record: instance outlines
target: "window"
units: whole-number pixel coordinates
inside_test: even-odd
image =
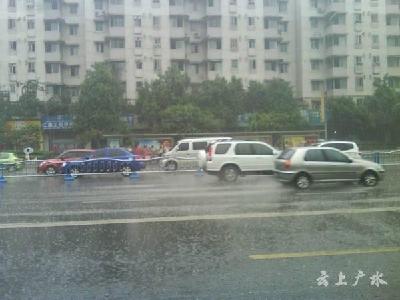
[[[136,69],[141,70],[143,69],[143,64],[142,60],[137,60],[135,61]]]
[[[222,154],[226,154],[231,146],[231,144],[229,143],[224,143],[222,144],[217,144],[216,148],[215,149],[215,154],[217,155]]]
[[[102,42],[97,42],[95,43],[96,47],[96,52],[99,53],[104,53],[104,43]]]
[[[323,61],[321,60],[311,60],[311,69],[315,71],[316,70],[320,70],[323,63]]]
[[[159,59],[154,59],[153,67],[154,71],[161,71],[161,60]]]
[[[361,66],[363,65],[362,56],[355,56],[355,65]]]
[[[328,90],[341,89],[347,89],[347,78],[336,78],[332,79],[328,79],[327,82],[327,86]]]
[[[248,26],[250,27],[254,27],[255,25],[255,17],[248,17]]]
[[[59,31],[59,23],[54,21],[45,21],[45,31]]]
[[[279,69],[280,73],[288,73],[289,64],[287,63],[282,63],[279,65]]]
[[[134,6],[139,7],[141,6],[141,0],[134,0],[133,2]]]
[[[17,41],[10,41],[9,43],[9,47],[10,51],[14,52],[17,51]]]
[[[296,151],[297,150],[291,149],[286,149],[282,151],[278,158],[278,159],[289,160],[290,160]]]
[[[360,13],[355,13],[354,16],[354,24],[357,24],[362,23],[362,14]]]
[[[256,46],[256,40],[254,39],[249,39],[248,42],[248,47],[254,49]]]
[[[208,0],[208,7],[213,7],[214,5],[214,0]]]
[[[230,47],[231,51],[237,51],[238,49],[238,40],[235,38],[231,39],[230,40]]]
[[[8,7],[11,8],[16,8],[16,0],[8,0]]]
[[[277,49],[278,45],[278,40],[274,39],[268,39],[268,38],[264,40],[264,48],[267,49]]]
[[[125,40],[123,39],[111,39],[110,42],[110,48],[114,48],[114,49],[118,48],[120,49],[125,48]]]
[[[69,25],[69,34],[75,36],[78,34],[78,25]]]
[[[318,28],[319,24],[319,22],[318,18],[312,18],[314,17],[310,18],[310,24],[311,28]]]
[[[324,158],[323,150],[321,149],[309,149],[311,150],[307,150],[306,155],[305,153],[304,161],[314,161],[321,162],[325,161],[325,156]]]
[[[98,149],[100,150],[96,150],[93,155],[93,157],[98,158],[102,157],[106,157],[106,150],[104,149]]]
[[[206,141],[202,141],[200,142],[193,142],[192,146],[193,148],[193,150],[205,150],[207,147],[207,143]]]
[[[388,36],[387,39],[387,43],[388,47],[400,47],[400,35],[396,36]]]
[[[110,22],[110,26],[113,27],[123,27],[124,25],[124,16],[111,16]]]
[[[388,56],[387,59],[387,64],[389,68],[400,67],[400,55],[398,56]]]
[[[35,41],[29,41],[28,44],[28,52],[34,53],[35,51]]]
[[[276,71],[277,69],[277,61],[271,61],[267,60],[266,62],[265,60],[264,67],[265,67],[265,71]]]
[[[46,53],[50,53],[57,52],[59,48],[59,45],[57,43],[53,42],[45,42],[45,51]]]
[[[322,91],[323,87],[323,81],[321,80],[311,80],[311,87],[312,91]]]
[[[350,150],[354,148],[353,144],[349,143],[328,143],[324,144],[321,144],[321,146],[325,147],[329,147],[337,149],[341,151],[343,151]]]
[[[79,66],[71,66],[70,69],[70,75],[71,77],[75,77],[79,76]]]
[[[69,5],[69,13],[74,15],[78,13],[78,4],[73,4]]]
[[[27,28],[28,30],[32,30],[35,29],[35,20],[31,19],[27,20]]]
[[[237,16],[230,16],[230,28],[233,29],[237,29],[238,21],[238,20]]]
[[[219,17],[212,17],[208,19],[208,27],[214,27],[218,28],[221,27],[221,18]]]
[[[110,0],[110,3],[114,5],[123,5],[124,4],[124,0]]]
[[[231,68],[236,70],[237,68],[238,70],[238,60],[237,59],[233,59],[232,61],[231,59]]]
[[[160,28],[160,17],[158,16],[153,16],[153,28],[158,29]]]
[[[15,75],[17,72],[17,67],[15,63],[9,63],[9,74],[11,74]]]
[[[142,88],[143,88],[143,81],[136,81],[136,90],[138,90]]]
[[[177,152],[178,151],[188,151],[189,149],[189,143],[180,143],[178,146]]]
[[[214,40],[209,40],[208,45],[210,49],[221,49],[221,39],[212,39]]]
[[[77,56],[79,51],[79,46],[70,46],[69,48],[70,56]]]
[[[142,21],[141,16],[134,16],[134,26],[137,27],[141,27],[142,25]]]
[[[135,48],[141,48],[142,46],[142,38],[140,37],[136,37],[135,40]]]
[[[60,65],[57,63],[46,63],[45,65],[46,73],[49,74],[55,73],[59,73],[60,69]]]
[[[252,143],[238,143],[235,147],[235,154],[238,155],[253,155]]]
[[[357,34],[355,37],[355,48],[361,48],[362,46],[363,40],[363,36],[361,34]]]
[[[16,20],[14,19],[8,19],[8,29],[10,30],[14,30],[16,27]]]
[[[380,66],[380,57],[378,56],[373,56],[373,66]],[[389,63],[388,64],[389,66]]]
[[[323,150],[326,157],[326,160],[330,162],[336,162],[349,163],[350,161],[348,157],[339,151],[337,150],[330,149],[327,149]]]
[[[58,10],[59,8],[59,0],[51,0],[50,6],[52,10]]]
[[[289,52],[288,51],[288,43],[281,43],[279,44],[280,52],[285,53]]]
[[[191,47],[191,53],[199,53],[199,45],[197,44],[192,44]]]
[[[248,0],[248,8],[252,8],[251,9],[255,8],[255,0]]]
[[[249,63],[250,72],[255,72],[257,67],[256,61],[255,59],[251,59],[250,58]]]
[[[179,49],[184,48],[184,42],[183,40],[171,39],[170,42],[170,48],[173,49]]]
[[[371,23],[378,23],[379,22],[378,15],[379,14],[374,13],[372,14],[371,15]]]
[[[267,146],[262,144],[261,144],[256,143],[252,144],[252,147],[255,155],[273,155],[273,150]]]
[[[375,49],[379,48],[379,35],[377,35],[373,34],[371,38],[372,38],[372,47]]]
[[[313,39],[315,38],[311,39],[311,49],[319,49],[321,48],[322,40],[320,39]]]
[[[159,7],[160,5],[160,0],[152,0],[152,6],[155,7]]]
[[[104,29],[104,22],[100,21],[95,21],[95,30],[98,31],[103,31]]]
[[[356,77],[355,80],[355,90],[358,91],[362,91],[364,86],[364,84],[363,77]]]
[[[154,38],[153,47],[156,48],[161,48],[161,38],[157,37],[158,38]]]
[[[95,9],[100,10],[104,9],[103,8],[103,0],[95,0]]]

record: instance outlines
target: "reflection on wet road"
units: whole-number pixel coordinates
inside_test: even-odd
[[[400,190],[396,182],[399,170],[388,170],[387,179],[376,188],[367,189],[355,184],[336,184],[316,186],[309,190],[300,192],[289,186],[285,186],[267,176],[242,178],[234,185],[224,184],[209,176],[198,177],[192,174],[156,174],[143,176],[138,182],[117,176],[81,179],[66,183],[60,178],[11,179],[0,188],[0,299],[376,299],[395,299],[400,289],[400,252],[395,250],[400,246],[399,218]],[[371,286],[369,277],[376,271],[382,272],[388,286]],[[330,276],[327,288],[316,284],[322,270],[326,270]],[[339,272],[346,274],[347,286],[336,286]],[[351,286],[359,269],[366,274],[357,286]],[[260,255],[258,260],[251,259],[252,255]],[[297,258],[287,258],[294,253]]]

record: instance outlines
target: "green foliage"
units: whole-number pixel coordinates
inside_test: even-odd
[[[93,70],[90,70],[81,86],[81,92],[78,103],[74,109],[74,127],[79,137],[82,142],[87,142],[91,141],[94,145],[99,145],[102,134],[116,133],[125,130],[124,124],[120,118],[126,106],[126,101],[123,97],[123,88],[121,83],[115,75],[109,65],[105,63],[98,63],[94,65]]]
[[[5,144],[14,150],[18,151],[22,151],[26,147],[32,147],[35,149],[39,149],[41,140],[41,130],[40,126],[34,125],[28,125],[18,129],[5,130],[4,135],[5,133]]]

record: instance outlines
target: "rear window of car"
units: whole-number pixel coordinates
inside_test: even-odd
[[[282,152],[278,157],[278,159],[288,160],[292,158],[292,157],[296,151],[295,149],[287,149],[283,151]]]
[[[202,141],[200,142],[193,142],[193,150],[205,150],[207,147],[207,143],[206,141]]]
[[[215,154],[226,154],[229,149],[231,145],[230,143],[222,143],[224,144],[219,144],[217,145],[215,150]]]
[[[305,161],[326,161],[324,154],[322,149],[309,149],[311,150],[307,150],[307,151],[304,158]]]
[[[330,147],[343,151],[349,150],[354,148],[353,144],[351,143],[327,143],[322,145],[325,147]]]

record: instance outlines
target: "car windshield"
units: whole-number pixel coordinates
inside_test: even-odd
[[[96,299],[141,300],[176,299],[233,300],[262,299],[305,300],[400,299],[400,0],[0,0],[0,300],[39,299]]]

